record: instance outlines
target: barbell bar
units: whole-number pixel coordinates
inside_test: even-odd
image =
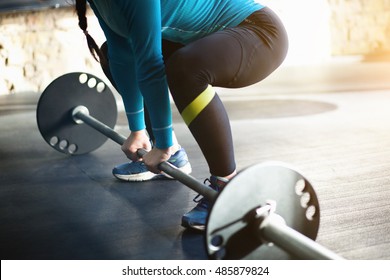
[[[161,162],[158,167],[158,169],[164,172],[195,191],[201,194],[209,200],[209,201],[214,202],[218,194],[213,190],[197,180],[190,175],[188,175],[167,162]],[[89,115],[89,110],[84,106],[78,106],[72,110],[71,115],[73,119],[76,124],[80,124],[80,121],[84,122],[112,140],[120,145],[123,145],[126,139],[123,135],[121,135],[108,126],[98,120],[92,116]],[[146,154],[145,150],[140,149],[136,153],[141,157]]]
[[[319,206],[316,194],[310,182],[297,171],[291,167],[282,163],[268,163],[254,165],[239,172],[220,193],[199,181],[190,175],[186,174],[167,162],[161,162],[158,168],[213,203],[206,226],[206,246],[209,256],[216,259],[288,259],[292,258],[307,259],[343,259],[341,257],[314,241],[317,235],[319,226]],[[95,139],[97,133],[121,145],[125,142],[126,138],[113,129],[117,116],[116,103],[112,93],[102,80],[93,75],[75,72],[66,74],[53,81],[43,92],[38,102],[37,111],[38,128],[46,142],[58,151],[68,154],[80,154],[90,152],[106,141],[101,136],[97,143]],[[138,154],[141,158],[147,151],[139,150]],[[307,215],[310,209],[314,210],[311,215]],[[307,202],[302,203],[305,194]],[[107,119],[107,124],[100,119]],[[91,139],[92,130],[95,133]]]
[[[309,238],[286,226],[282,217],[272,212],[271,208],[258,217],[252,216],[258,220],[261,220],[256,231],[258,236],[266,242],[272,242],[277,244],[285,250],[290,252],[294,252],[296,256],[311,259],[334,259],[338,258],[334,253],[320,246]],[[218,193],[197,180],[191,176],[181,171],[167,162],[161,162],[158,167],[159,169],[205,197],[213,203],[217,199]],[[115,142],[121,145],[125,142],[126,138],[109,127],[99,121],[95,118],[89,115],[89,110],[83,106],[78,106],[72,110],[71,115],[76,124],[81,124],[81,121],[87,124],[100,132]],[[146,154],[145,150],[140,149],[137,154],[141,157]],[[263,208],[259,207],[256,213]]]

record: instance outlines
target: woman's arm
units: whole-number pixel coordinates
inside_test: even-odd
[[[117,88],[122,97],[129,125],[129,129],[132,131],[138,131],[145,128],[144,116],[143,99],[138,84],[136,70],[136,63],[133,50],[131,45],[127,39],[115,33],[103,20],[95,6],[91,2],[91,8],[93,9],[107,40],[108,51],[110,71],[115,82]]]
[[[165,67],[162,54],[162,48],[161,44],[162,40],[161,31],[161,11],[160,0],[153,0],[131,1],[123,0],[117,2],[126,20],[131,43],[135,56],[137,77],[138,85],[143,96],[148,109],[152,125],[153,132],[156,139],[156,147],[163,149],[172,146],[172,119],[169,96],[168,87],[165,74]]]

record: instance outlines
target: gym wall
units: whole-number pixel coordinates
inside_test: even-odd
[[[22,9],[24,3],[33,1],[7,1],[21,4],[17,9],[13,9],[12,5],[0,7],[0,94],[8,94],[28,92],[40,92],[55,78],[65,73],[73,71],[85,71],[104,78],[99,66],[89,54],[83,33],[79,29],[77,25],[77,17],[73,8],[66,5],[54,9],[43,6],[26,6]],[[390,51],[390,1],[386,0],[301,0],[297,1],[285,0],[257,0],[275,9],[285,23],[290,36],[290,49],[285,65],[310,64],[324,63],[336,57],[360,56],[365,58],[379,55],[386,60]],[[99,44],[104,41],[104,37],[93,15],[89,11],[89,30]],[[65,3],[71,3],[71,0],[65,0]],[[35,1],[41,4],[45,1]],[[60,1],[46,1],[47,2],[62,2]]]

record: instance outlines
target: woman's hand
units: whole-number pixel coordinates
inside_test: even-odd
[[[121,148],[128,158],[133,161],[137,161],[142,160],[150,171],[157,174],[162,173],[157,166],[162,162],[170,160],[168,159],[180,148],[177,144],[165,149],[151,148],[151,144],[148,136],[145,130],[138,131],[132,132],[126,140]],[[138,156],[136,151],[142,149],[148,151],[141,160]]]
[[[150,171],[157,174],[161,173],[161,172],[158,167],[158,165],[162,162],[168,161],[171,156],[175,152],[175,148],[173,146],[166,149],[162,149],[154,148],[149,152],[143,156],[143,161],[147,167],[149,171]]]
[[[139,149],[143,149],[147,151],[151,151],[151,145],[150,140],[146,132],[146,130],[142,130],[138,131],[135,131],[130,133],[130,135],[126,140],[122,146],[121,148],[122,150],[129,159],[133,161],[139,161],[140,159],[137,154],[137,150]]]

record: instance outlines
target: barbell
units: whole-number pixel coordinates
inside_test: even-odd
[[[272,162],[257,164],[240,171],[219,194],[190,175],[186,174],[167,162],[161,162],[159,169],[209,200],[212,204],[205,231],[205,247],[210,258],[215,259],[341,259],[343,258],[314,241],[318,232],[320,220],[320,210],[317,196],[310,182],[299,172],[289,165],[279,162]],[[74,72],[60,76],[48,85],[39,98],[37,109],[37,123],[41,135],[50,146],[58,151],[66,154],[75,155],[88,153],[103,145],[108,138],[121,145],[127,139],[114,130],[117,117],[116,100],[111,90],[102,80],[91,74]],[[138,153],[141,158],[147,152],[139,149]]]

